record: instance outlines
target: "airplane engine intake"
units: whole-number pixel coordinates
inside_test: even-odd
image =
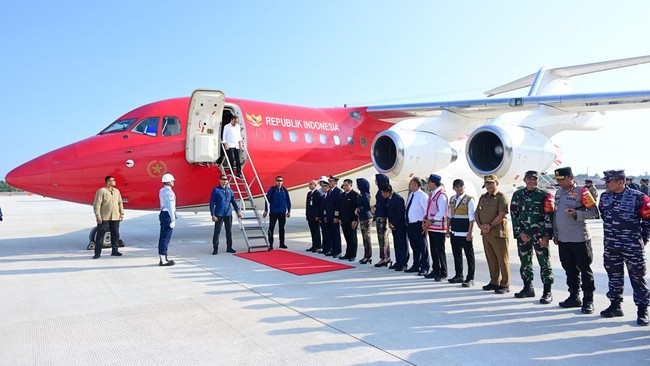
[[[555,145],[545,136],[534,129],[516,126],[487,125],[474,130],[467,141],[466,150],[466,157],[472,171],[480,176],[494,174],[503,179],[518,179],[528,170],[535,170],[541,172],[549,168],[556,158],[557,152]]]
[[[397,177],[407,178],[412,175],[424,178],[434,172],[444,169],[457,158],[457,153],[447,141],[431,133],[419,131],[396,129],[398,130],[389,129],[378,134],[372,144],[371,155],[374,166],[380,172],[392,178]]]

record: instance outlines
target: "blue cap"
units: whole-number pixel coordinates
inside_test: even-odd
[[[429,182],[433,182],[434,183],[438,186],[442,185],[441,184],[441,176],[440,176],[436,174],[430,174],[429,178]]]
[[[605,177],[601,180],[608,182],[613,179],[618,179],[623,180],[625,179],[625,175],[624,170],[607,170],[603,172],[604,176]]]

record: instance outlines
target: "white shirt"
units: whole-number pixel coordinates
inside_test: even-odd
[[[413,223],[419,221],[423,221],[426,213],[428,201],[428,197],[426,193],[420,189],[415,192],[410,192],[407,199],[407,203],[408,210],[407,215],[409,223]],[[409,202],[411,203],[409,208]]]
[[[238,124],[234,126],[230,123],[224,126],[223,131],[222,141],[226,146],[228,148],[233,148],[240,149],[240,142],[242,141],[241,128]]]
[[[468,205],[468,218],[469,222],[471,222],[475,221],[475,207],[474,198],[473,198],[469,200]],[[463,199],[466,194],[464,193],[462,194],[456,198],[455,207],[457,208],[460,203]],[[466,236],[468,232],[461,232],[451,231],[454,236]],[[452,217],[451,213],[451,209],[449,206],[448,213],[448,217]]]
[[[166,185],[160,189],[159,193],[159,197],[160,201],[161,211],[166,211],[170,214],[172,222],[175,222],[176,214],[176,198],[175,194],[170,186]]]

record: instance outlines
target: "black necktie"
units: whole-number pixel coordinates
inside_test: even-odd
[[[413,193],[411,193],[406,209],[406,223],[409,224],[409,219],[408,215],[409,211],[413,198]]]

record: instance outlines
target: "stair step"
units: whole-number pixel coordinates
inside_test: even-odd
[[[252,236],[248,236],[246,237],[250,240],[251,239],[262,239],[267,237],[264,235],[250,235]]]

